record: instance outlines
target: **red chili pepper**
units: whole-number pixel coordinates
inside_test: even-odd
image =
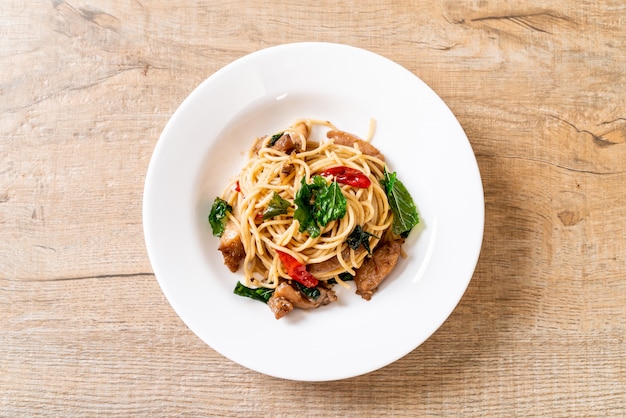
[[[278,250],[276,250],[279,257],[288,274],[292,279],[305,286],[310,288],[318,286],[319,281],[312,274],[307,271],[305,266],[297,261],[298,260],[286,253]]]
[[[337,182],[343,184],[359,188],[366,188],[370,186],[371,180],[362,172],[356,169],[350,167],[342,166],[338,166],[336,167],[332,167],[325,170],[320,174],[323,176],[334,176]]]
[[[236,182],[236,186],[235,188],[236,192],[241,192],[240,185],[239,181]]]

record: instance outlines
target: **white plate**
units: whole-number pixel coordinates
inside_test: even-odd
[[[175,112],[158,141],[147,174],[144,195],[143,217],[146,246],[155,275],[169,302],[188,327],[218,353],[246,367],[271,376],[302,381],[334,380],[356,376],[381,368],[411,352],[437,330],[457,305],[472,276],[482,244],[484,209],[482,185],[476,159],[460,125],[442,100],[415,75],[393,62],[374,53],[345,45],[322,43],[296,43],[269,48],[248,55],[219,70],[196,88]],[[340,129],[365,137],[372,117],[378,123],[373,142],[385,155],[389,166],[410,190],[423,220],[404,246],[408,254],[369,302],[337,286],[339,301],[313,311],[295,311],[277,321],[265,304],[232,294],[239,276],[226,269],[207,221],[211,203],[242,166],[252,139],[288,126],[297,118],[329,119]]]

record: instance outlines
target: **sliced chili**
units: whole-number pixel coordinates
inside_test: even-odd
[[[277,253],[283,265],[287,271],[287,273],[292,279],[306,287],[312,288],[317,286],[319,282],[312,274],[307,271],[305,265],[302,264],[296,259],[290,255],[284,252],[276,250]]]
[[[320,174],[323,176],[333,176],[338,183],[347,185],[359,188],[368,188],[371,184],[371,180],[364,173],[359,170],[350,167],[342,166],[338,166],[336,167],[332,167],[325,170]]]

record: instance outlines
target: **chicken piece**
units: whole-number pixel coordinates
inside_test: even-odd
[[[286,154],[290,154],[296,150],[298,146],[299,141],[294,142],[290,133],[285,133],[279,138],[271,148],[285,153]]]
[[[272,144],[270,148],[289,154],[295,151],[304,151],[305,141],[307,140],[310,133],[310,126],[303,122],[298,122],[286,131]],[[250,155],[257,154],[263,146],[268,146],[271,136],[267,136],[256,139],[250,150]]]
[[[272,312],[273,312],[276,319],[279,319],[283,317],[293,310],[294,308],[293,304],[283,297],[276,297],[273,296],[268,300],[267,304]]]
[[[310,125],[303,121],[300,121],[292,127],[294,131],[295,131],[301,135],[305,140],[307,140],[310,134]]]
[[[292,138],[291,133],[283,133],[270,148],[289,154],[296,150],[298,141],[294,142]],[[252,146],[250,150],[250,156],[258,154],[261,149],[269,144],[270,136],[265,136],[256,139]]]
[[[362,265],[356,272],[354,279],[357,288],[356,293],[366,300],[370,300],[372,296],[377,290],[382,281],[386,278],[396,265],[401,253],[401,249],[404,239],[396,239],[398,240],[388,241],[381,244],[373,251],[372,256],[366,259]]]
[[[318,263],[311,264],[308,266],[308,270],[313,276],[318,276],[322,273],[328,273],[342,268],[340,263],[336,256],[334,256],[329,259]]]
[[[335,130],[331,130],[327,132],[327,137],[333,140],[335,144],[340,145],[351,147],[354,147],[355,144],[358,144],[359,149],[365,154],[375,157],[382,161],[386,161],[384,155],[375,147],[368,142],[361,139],[349,133],[341,131]]]
[[[289,176],[294,170],[294,166],[290,164],[285,164],[281,169],[280,174],[283,176]]]
[[[239,231],[234,222],[228,221],[225,226],[224,232],[220,239],[220,243],[218,250],[222,253],[224,260],[224,264],[229,268],[231,272],[236,272],[239,268],[241,262],[245,257],[245,251],[241,240]]]
[[[310,126],[306,123],[301,121],[291,127],[288,132],[285,132],[275,143],[271,148],[276,149],[287,154],[289,154],[295,151],[304,151],[306,142],[310,133]]]
[[[320,296],[316,299],[310,299],[287,282],[281,282],[268,301],[268,305],[278,320],[295,308],[304,309],[313,309],[331,302],[337,299],[333,290],[320,287],[316,288],[320,291]]]
[[[345,269],[339,261],[337,257],[335,255],[327,260],[318,263],[310,264],[306,267],[308,271],[315,276],[317,275],[321,276],[322,275],[330,274],[334,271],[337,275],[345,270]],[[350,260],[350,248],[346,247],[342,252],[342,256],[344,260]],[[362,251],[366,251],[360,248],[354,252],[356,252],[355,256],[358,257]]]

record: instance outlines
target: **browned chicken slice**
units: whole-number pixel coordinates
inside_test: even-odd
[[[397,240],[388,241],[381,244],[373,251],[372,256],[366,259],[362,265],[356,272],[354,279],[357,288],[356,293],[366,300],[370,300],[372,296],[376,291],[381,283],[386,278],[396,265],[401,253],[401,248],[404,241],[402,238]]]
[[[375,147],[368,142],[361,139],[349,133],[341,131],[335,130],[331,130],[327,132],[327,137],[333,140],[335,144],[352,147],[357,143],[359,148],[364,154],[376,157],[382,161],[386,161],[384,155]]]
[[[245,257],[245,251],[240,236],[239,231],[233,221],[227,221],[224,232],[220,239],[220,243],[218,250],[222,253],[224,260],[224,264],[229,268],[231,272],[236,272],[239,268],[241,262]]]
[[[283,317],[293,310],[294,308],[293,304],[284,297],[276,297],[273,296],[268,300],[267,304],[272,312],[273,312],[276,319],[279,319]]]
[[[293,141],[290,133],[286,133],[282,135],[276,141],[270,148],[289,154],[296,150],[299,143],[299,141],[295,142]],[[270,136],[264,136],[256,139],[250,150],[250,155],[258,154],[261,149],[269,144],[269,140]]]
[[[310,134],[310,125],[302,121],[294,125],[293,125],[292,129],[298,133],[306,140],[307,140]]]
[[[316,299],[311,299],[305,296],[299,291],[286,282],[282,282],[276,289],[271,297],[268,301],[268,305],[278,320],[295,308],[306,309],[313,309],[331,302],[337,300],[335,293],[331,289],[317,288],[320,292],[320,296]]]
[[[331,272],[340,268],[342,266],[336,256],[329,259],[319,263],[311,264],[308,267],[308,271],[314,276],[319,276],[323,273]]]
[[[301,136],[307,139],[310,133],[310,127],[304,122],[299,122],[287,130],[293,132],[286,132],[279,137],[271,146],[270,148],[289,154],[295,151],[300,151],[304,150],[304,143],[300,140]],[[262,147],[268,145],[270,136],[264,136],[266,137],[257,138],[251,149],[251,154],[257,154]]]
[[[329,259],[321,262],[308,265],[307,269],[312,275],[317,276],[337,270],[342,267],[337,257],[338,256],[334,256]],[[349,253],[345,255],[349,258]]]
[[[298,147],[299,141],[294,141],[290,133],[285,133],[279,138],[271,148],[275,149],[286,154],[290,154],[295,151]]]
[[[337,272],[342,272],[344,269],[342,265],[335,255],[327,260],[317,263],[307,265],[307,270],[315,276],[330,273],[334,271]],[[342,256],[344,260],[348,260],[350,257],[350,248],[346,247],[342,252]],[[359,248],[356,252],[355,256],[359,256],[363,249]]]

